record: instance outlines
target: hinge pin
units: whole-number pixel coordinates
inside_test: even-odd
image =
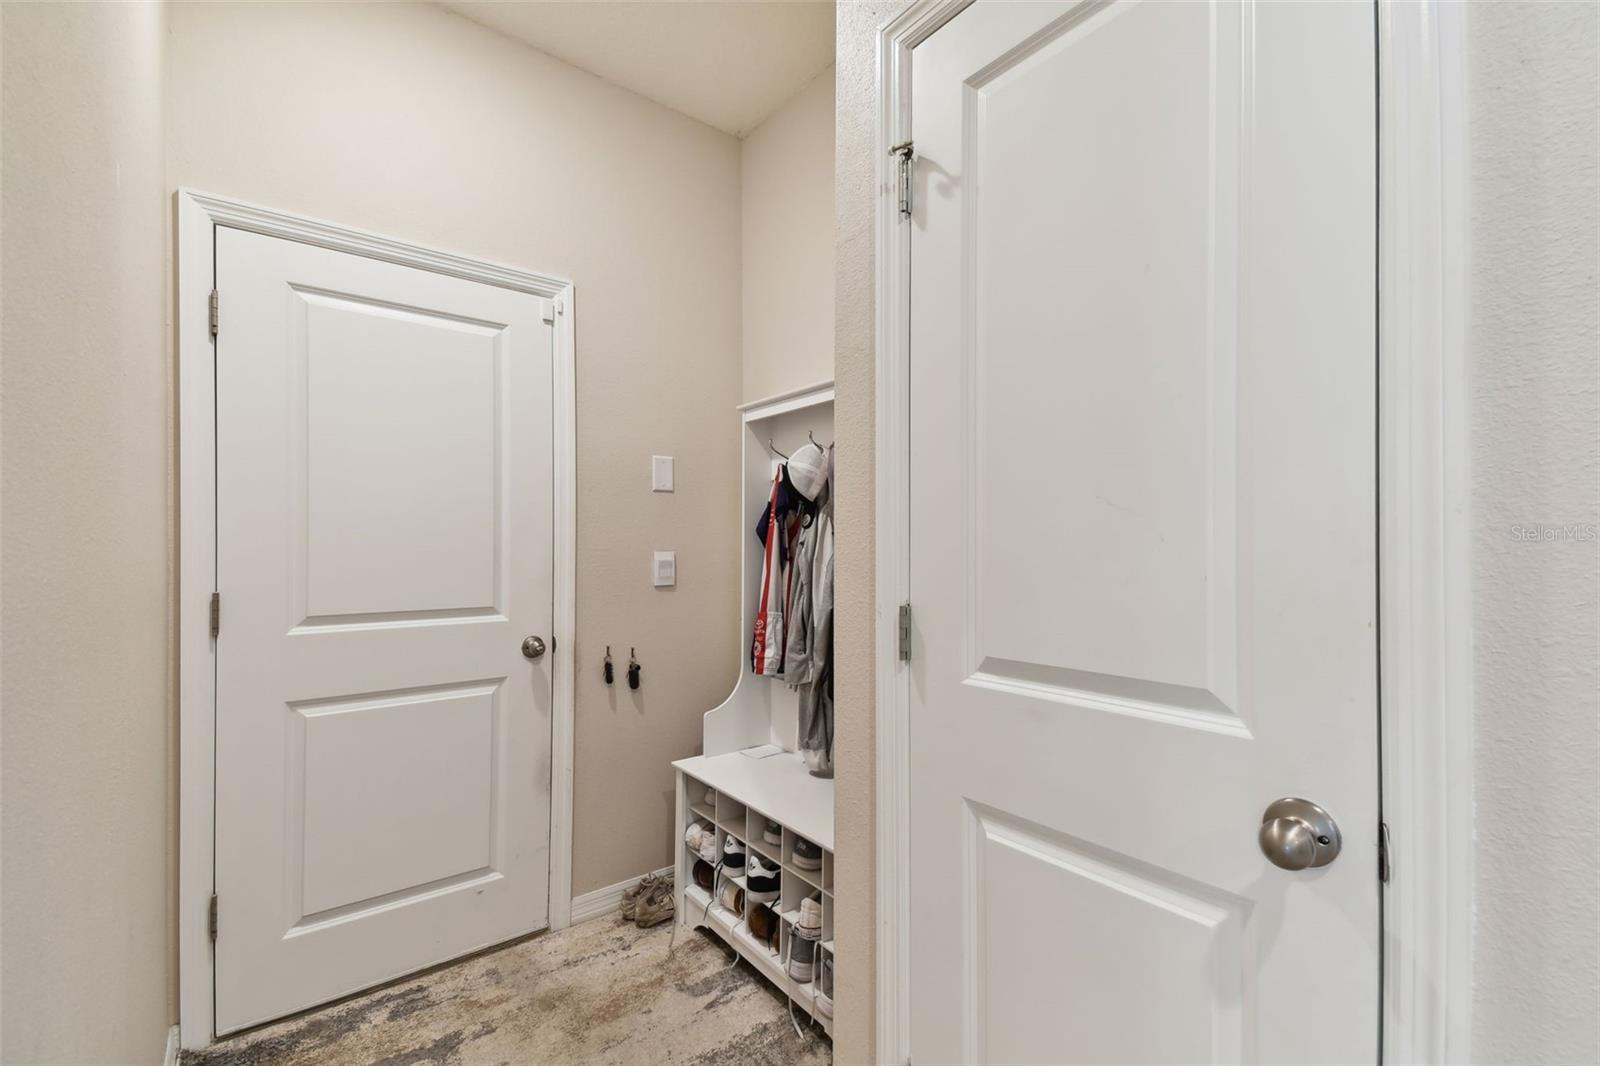
[[[913,142],[908,140],[895,145],[889,149],[889,155],[898,157],[898,204],[900,215],[910,219],[912,212],[911,162],[913,155]]]
[[[210,334],[214,339],[219,333],[219,295],[216,289],[212,289],[209,300],[209,324]]]
[[[211,637],[216,638],[220,632],[220,593],[215,591],[211,595],[209,609],[209,628]]]
[[[216,942],[218,935],[218,897],[214,892],[209,898],[208,923],[210,941]]]

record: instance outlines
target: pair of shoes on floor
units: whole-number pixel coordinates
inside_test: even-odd
[[[675,911],[674,875],[668,874],[648,874],[636,885],[624,891],[621,906],[623,919],[635,921],[641,928],[651,927],[671,918]]]
[[[749,899],[755,902],[769,903],[778,899],[780,892],[780,869],[777,864],[751,851],[746,870],[746,886]]]
[[[808,870],[820,870],[822,863],[822,853],[820,847],[810,841],[800,838],[796,838],[792,851],[792,861],[797,868]]]
[[[814,976],[818,942],[822,932],[822,909],[820,893],[816,893],[802,901],[790,943],[789,976],[802,983],[811,982]]]
[[[642,899],[653,889],[660,879],[656,873],[646,874],[637,884],[623,890],[621,901],[620,910],[622,917],[626,920],[634,920],[638,902]]]

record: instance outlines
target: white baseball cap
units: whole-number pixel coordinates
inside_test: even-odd
[[[808,442],[792,452],[787,464],[789,479],[796,490],[808,500],[815,501],[828,481],[828,463],[826,453],[814,443]]]

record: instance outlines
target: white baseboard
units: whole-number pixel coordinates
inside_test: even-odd
[[[570,922],[574,924],[616,912],[620,906],[623,891],[637,883],[641,878],[635,877],[572,898]],[[665,875],[673,872],[672,866],[655,871],[658,875]]]
[[[163,1061],[163,1066],[177,1066],[180,1052],[180,1033],[178,1025],[173,1025],[169,1030]]]

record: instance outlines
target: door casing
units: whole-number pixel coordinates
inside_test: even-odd
[[[178,224],[176,305],[179,538],[176,601],[179,725],[179,868],[178,873],[179,1037],[184,1049],[202,1049],[215,1039],[213,957],[208,913],[214,882],[215,713],[214,646],[210,633],[210,597],[214,588],[216,551],[214,348],[210,327],[210,299],[215,273],[214,228],[222,225],[538,295],[554,301],[553,413],[554,569],[551,822],[548,925],[553,931],[570,925],[571,893],[576,532],[575,302],[570,280],[429,249],[379,235],[181,188],[174,197]]]
[[[1375,35],[1378,51],[1378,510],[1381,784],[1393,874],[1383,890],[1382,1051],[1386,1061],[1466,1061],[1471,1057],[1472,703],[1469,543],[1470,462],[1465,351],[1465,83],[1461,66],[1462,14],[1439,0],[1374,0]],[[898,657],[898,606],[909,601],[909,517],[910,229],[900,216],[893,146],[912,139],[910,78],[913,50],[973,0],[914,0],[879,28],[877,39],[875,309],[876,455],[875,647],[876,715],[875,910],[876,950],[875,1062],[909,1062],[909,668]]]

